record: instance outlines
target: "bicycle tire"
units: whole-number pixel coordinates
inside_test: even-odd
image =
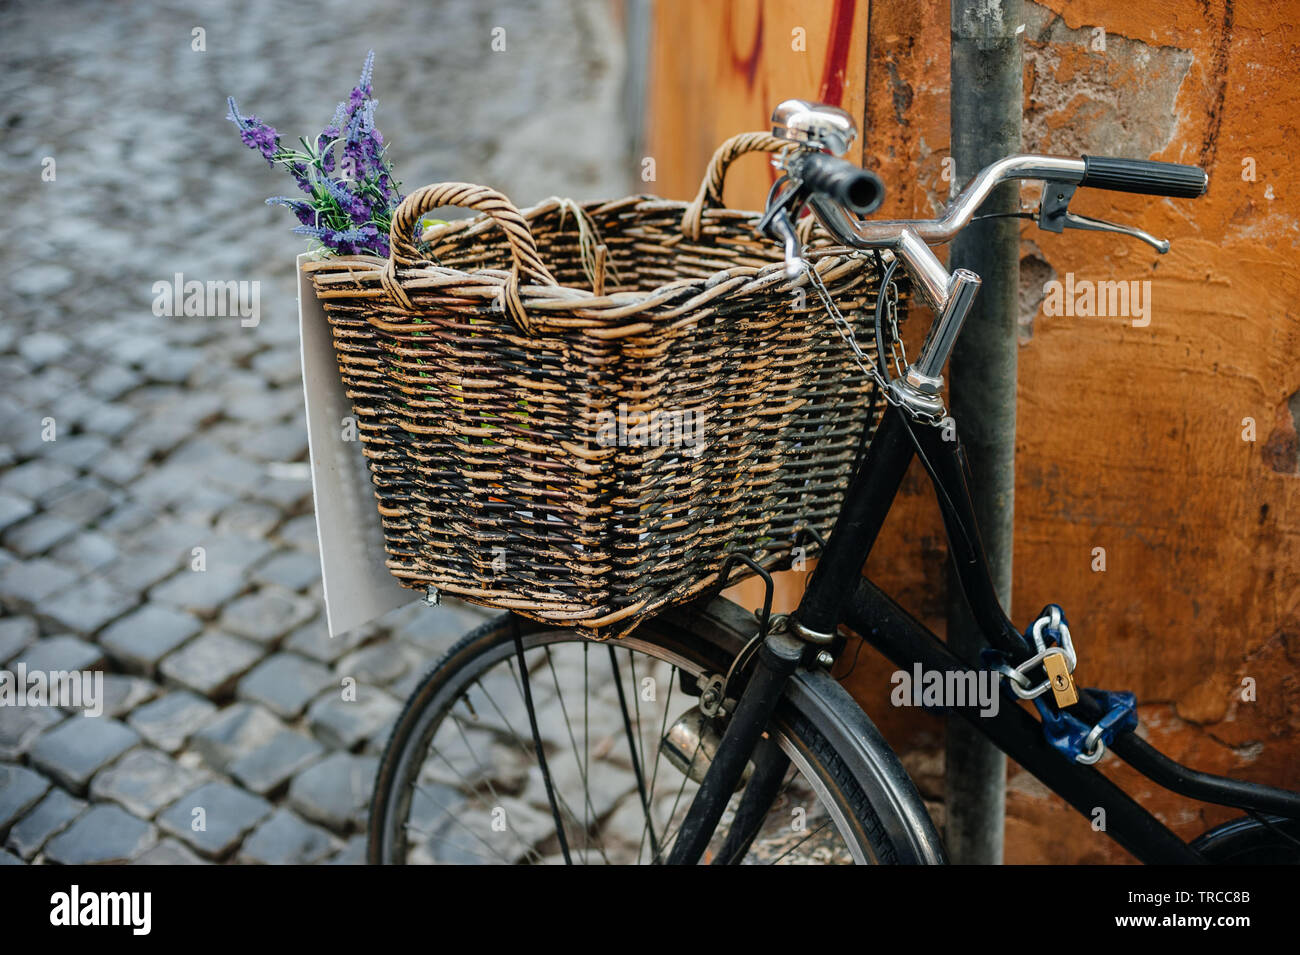
[[[833,679],[823,672],[801,672],[793,678],[773,720],[778,739],[788,755],[817,777],[809,779],[857,863],[941,863],[946,861],[940,839],[917,791],[899,761],[864,712]],[[566,641],[571,633],[505,614],[478,627],[453,646],[412,692],[394,725],[379,765],[368,825],[368,861],[373,865],[405,862],[409,794],[428,745],[459,690],[512,650],[516,626],[527,649]],[[689,661],[702,670],[720,673],[755,631],[754,618],[730,602],[719,598],[676,609],[646,621],[619,645],[640,650],[642,646]]]
[[[1219,825],[1209,830],[1190,843],[1192,847],[1200,852],[1210,863],[1220,865],[1300,865],[1300,821],[1273,815],[1259,817],[1244,816]]]

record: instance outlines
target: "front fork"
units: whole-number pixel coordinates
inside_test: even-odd
[[[768,633],[759,651],[752,674],[728,723],[722,740],[680,829],[667,862],[671,865],[696,863],[704,853],[729,800],[768,726],[789,679],[803,661],[806,645],[785,633]],[[725,863],[742,857],[776,793],[788,765],[786,758],[773,759],[769,754],[747,786],[740,811],[717,861]],[[766,805],[756,805],[765,795]]]

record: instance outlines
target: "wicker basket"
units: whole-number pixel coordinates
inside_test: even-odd
[[[407,197],[393,217],[391,260],[340,256],[307,264],[332,329],[339,364],[375,484],[391,571],[406,586],[439,590],[596,636],[625,635],[645,616],[715,586],[728,553],[740,550],[766,567],[781,564],[805,525],[827,534],[861,451],[865,424],[875,425],[884,401],[857,366],[804,276],[787,279],[779,250],[753,232],[757,214],[721,209],[722,177],[735,156],[789,145],[761,132],[730,139],[716,152],[697,198],[689,204],[641,196],[579,205],[556,198],[520,213],[504,196],[483,187],[453,182],[424,188]],[[873,260],[838,247],[804,223],[810,258],[865,347],[879,278]],[[444,206],[464,206],[483,213],[412,237],[422,214]]]

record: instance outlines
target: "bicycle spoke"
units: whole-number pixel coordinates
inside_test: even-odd
[[[490,705],[497,713],[514,743],[526,760],[532,761],[538,756],[526,743],[499,704],[494,696],[490,694],[479,679],[472,684],[481,690]],[[556,789],[555,797],[573,825],[577,829],[577,814],[569,804],[563,793]],[[506,660],[506,664],[515,680],[515,690],[519,691],[520,703],[524,698],[524,687],[520,685],[519,678],[515,672],[515,659]]]
[[[492,782],[489,770],[481,761],[470,743],[460,719],[454,714],[449,714],[462,740],[479,770],[483,775],[483,779],[496,806],[502,806],[504,802],[496,790]],[[511,828],[511,832],[524,847],[526,852],[533,851],[523,839],[516,829]]]
[[[477,789],[442,751],[430,743],[429,752],[442,761],[460,781],[462,789],[469,799],[479,795]],[[448,811],[433,799],[432,795],[420,785],[418,781],[413,781],[412,786],[416,791],[420,792],[438,808],[446,812]],[[526,851],[536,853],[517,833],[513,833]]]
[[[435,807],[439,809],[454,823],[485,846],[491,852],[506,864],[511,862],[478,833],[469,827],[452,812],[438,802],[421,784],[415,783],[414,788],[428,799]]]
[[[536,754],[529,750],[496,700],[482,684],[480,679],[473,684],[478,686],[491,706],[499,716],[514,739],[517,745],[527,758],[532,759]],[[585,823],[580,824],[576,814],[562,792],[552,786],[552,792],[576,830],[581,826],[585,841],[588,837],[589,824]],[[521,699],[528,707],[528,700],[525,696],[523,684],[514,664],[514,660],[506,660]],[[606,863],[610,864],[602,842],[595,847]],[[576,744],[570,727],[569,736],[576,756]],[[561,709],[568,725],[567,713],[561,696]],[[585,776],[583,776],[584,791],[587,795],[587,803],[591,801],[586,787]],[[528,670],[526,661],[519,666],[519,670]],[[581,774],[582,770],[580,758],[577,765]],[[558,678],[556,678],[557,693],[559,692]],[[585,847],[589,847],[589,843],[585,842]],[[553,677],[555,671],[552,666]]]
[[[659,768],[662,757],[662,747],[661,743],[667,728],[668,714],[671,710],[671,699],[679,669],[673,665],[670,676],[667,694],[657,742],[655,746],[655,762],[651,772],[650,793],[650,800],[653,807]],[[640,861],[641,849],[645,842],[648,828],[648,819],[646,828],[644,826],[638,848],[638,862]],[[652,860],[659,858],[657,854],[651,856]],[[669,818],[668,825],[672,824]]]
[[[526,744],[491,693],[483,686],[480,680],[475,680],[474,685],[479,687],[491,706],[501,719],[515,744],[526,760],[531,761],[536,757],[536,753]],[[576,828],[578,824],[577,817],[563,793],[557,791],[556,796],[560,803],[562,809]],[[508,659],[506,663],[514,679],[514,683],[522,701],[524,697],[522,687],[515,672],[514,659]]]
[[[645,754],[644,735],[641,731],[642,721],[640,706],[640,698],[639,685],[636,675],[636,656],[631,650],[627,650],[631,672],[633,688],[633,700],[638,732],[637,737],[640,753],[640,765],[645,766]]]
[[[515,620],[513,630],[515,649],[519,664],[525,702],[537,757],[539,762],[547,795],[555,825],[559,842],[566,865],[573,865],[572,861],[545,754],[541,741],[532,699],[530,681],[527,670],[522,641],[517,620]]]
[[[829,818],[815,829],[810,832],[798,842],[783,852],[772,861],[769,865],[775,865],[792,852],[794,851],[831,823]]]
[[[588,818],[588,811],[594,816],[594,808],[591,803],[589,782],[581,758],[563,697],[558,678],[551,655],[549,646],[545,647],[547,661],[556,689],[557,696],[568,733],[574,757],[577,764],[584,794],[584,818]],[[597,848],[606,864],[610,864],[606,854],[602,839]]]
[[[670,827],[687,784],[690,780],[690,776],[683,772],[683,778],[668,816],[667,825]],[[703,744],[703,736],[697,742],[694,750],[687,764],[688,768],[693,766]],[[663,850],[667,849],[680,831],[681,823],[670,834],[665,836]]]
[[[659,850],[651,813],[651,808],[648,797],[631,721],[626,704],[626,698],[621,673],[618,666],[615,648],[611,645],[609,649],[610,661],[629,748],[630,757],[645,818],[645,825],[649,827],[649,835],[652,854],[657,855]]]

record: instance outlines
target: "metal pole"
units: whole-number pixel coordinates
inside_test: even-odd
[[[1005,218],[977,221],[952,243],[949,268],[967,267],[985,280],[950,361],[950,407],[969,455],[978,520],[1000,601],[1009,611],[1011,598],[1019,262],[1019,219]],[[951,0],[951,128],[956,188],[989,163],[1021,150],[1022,86],[1022,0]],[[946,840],[952,861],[965,864],[999,864],[1002,860],[1005,796],[1005,756],[963,720],[951,719],[946,733]],[[955,655],[976,662],[983,641],[950,569],[947,640]],[[981,212],[1014,212],[1018,207],[1018,187],[1013,182],[998,188]]]

